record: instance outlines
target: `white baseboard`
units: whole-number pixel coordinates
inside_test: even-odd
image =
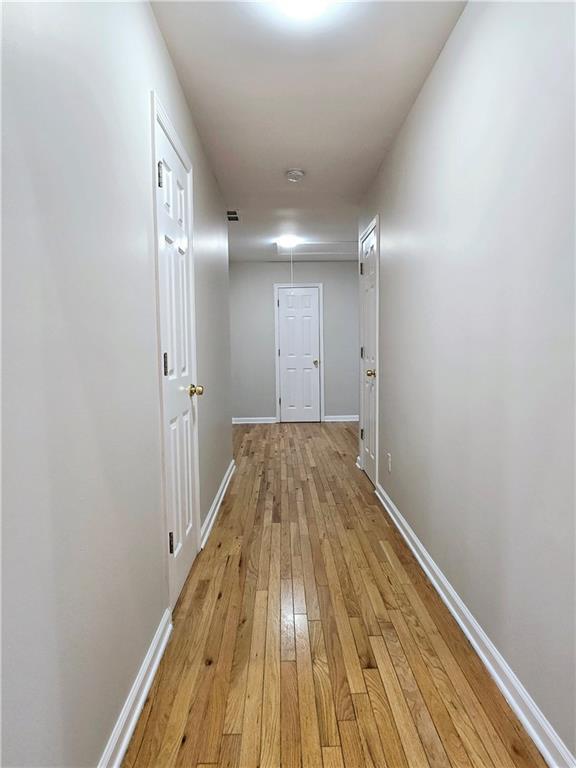
[[[277,417],[232,417],[232,424],[268,424],[277,423]],[[359,415],[325,415],[323,419],[324,422],[359,422]]]
[[[122,709],[98,764],[98,768],[119,768],[123,759],[152,683],[172,630],[171,613],[167,608],[163,615],[150,646]]]
[[[576,760],[503,657],[474,617],[382,487],[377,484],[376,495],[387,511],[441,598],[478,654],[485,666],[546,761],[550,768],[576,768]]]
[[[123,759],[144,704],[147,695],[172,630],[171,613],[167,608],[163,616],[144,660],[116,723],[97,768],[119,768]],[[201,546],[204,547],[235,469],[235,462],[232,460],[219,487],[206,519],[202,525],[201,532]]]
[[[234,459],[232,460],[223,478],[206,518],[202,524],[201,529],[201,548],[204,548],[209,535],[217,517],[218,512],[221,505],[227,489],[236,467]]]
[[[359,415],[325,415],[323,420],[326,422],[359,422]]]
[[[275,416],[270,417],[232,417],[232,424],[266,424],[277,423],[277,420]]]

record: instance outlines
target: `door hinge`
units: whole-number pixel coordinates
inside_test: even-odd
[[[360,348],[360,355],[361,359],[364,359],[364,348],[362,345]]]
[[[280,358],[280,349],[278,349],[278,355]]]
[[[162,161],[158,161],[157,168],[157,185],[160,189],[161,188],[163,187],[163,163]]]
[[[364,438],[364,430],[362,427],[360,430],[360,439],[363,440]]]
[[[164,376],[168,376],[168,356],[167,352],[163,352],[163,374]]]
[[[281,405],[281,396],[279,399],[279,405]]]
[[[277,299],[277,307],[281,306],[280,305],[279,299]]]
[[[360,264],[360,275],[363,275],[364,273],[364,266],[362,262]]]
[[[173,531],[169,532],[169,552],[170,554],[174,554],[174,540]]]

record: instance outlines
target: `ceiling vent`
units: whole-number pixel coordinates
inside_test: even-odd
[[[294,183],[298,183],[303,179],[305,175],[305,171],[301,169],[290,169],[286,171],[285,176],[288,181]]]
[[[239,222],[239,214],[237,210],[227,210],[227,218],[228,222]]]

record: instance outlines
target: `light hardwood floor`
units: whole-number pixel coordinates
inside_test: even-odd
[[[357,447],[356,426],[348,424],[235,426],[234,436],[237,470],[205,549],[198,556],[174,613],[174,631],[124,761],[124,766],[180,766],[340,768],[344,767],[435,768],[544,768],[545,764],[376,499],[370,482],[355,466]]]

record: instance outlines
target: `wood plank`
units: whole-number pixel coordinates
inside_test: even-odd
[[[280,523],[272,523],[267,612],[266,645],[265,655],[262,722],[262,736],[260,766],[264,768],[280,768],[280,700],[281,696],[280,687],[280,564],[281,530]]]
[[[356,645],[357,653],[359,658],[360,664],[363,669],[376,668],[376,663],[364,624],[361,619],[355,617],[351,617],[350,622]]]
[[[467,709],[462,703],[449,676],[433,648],[428,637],[418,621],[414,612],[408,609],[404,610],[402,615],[415,643],[418,647],[422,657],[429,670],[438,691],[449,712],[474,766],[478,768],[496,768],[485,747],[480,736],[468,714]],[[400,626],[395,623],[399,635],[402,639]]]
[[[349,688],[340,640],[338,635],[336,623],[333,614],[328,587],[319,587],[318,591],[326,651],[337,720],[341,721],[354,719],[354,710]]]
[[[216,576],[209,587],[209,592],[199,617],[193,643],[188,648],[185,669],[183,675],[179,678],[172,705],[169,711],[163,737],[159,745],[157,756],[151,753],[149,765],[160,763],[166,766],[173,766],[180,747],[186,724],[191,701],[194,695],[197,680],[203,665],[204,649],[216,603],[223,577],[226,563],[222,562]]]
[[[341,748],[332,746],[334,747],[322,747],[323,768],[344,768],[343,758]]]
[[[336,746],[340,744],[339,734],[329,673],[327,656],[321,621],[309,622],[310,641],[315,691],[316,703],[319,725],[321,742],[322,746]]]
[[[204,748],[216,753],[212,759],[217,762],[221,735],[220,702],[222,711],[225,704],[225,692],[220,696],[214,696],[215,691],[225,683],[224,669],[219,670],[220,676],[217,684],[215,678],[225,637],[224,633],[228,623],[228,608],[236,590],[240,556],[238,552],[235,556],[227,556],[224,575],[205,644],[202,661],[188,709],[187,718],[175,759],[175,764],[178,768],[198,762],[206,762],[200,752]],[[197,722],[204,722],[206,726],[200,730],[197,726]],[[232,648],[224,649],[224,654],[232,654]],[[212,702],[216,704],[216,710],[212,711],[210,707]],[[223,664],[228,663],[223,657]]]
[[[405,699],[383,637],[370,637],[371,643],[378,667],[379,672],[392,710],[398,733],[401,739],[403,748],[410,768],[429,768],[429,764],[409,709]]]
[[[328,579],[333,613],[342,648],[344,663],[351,693],[360,693],[365,692],[364,680],[348,615],[346,610],[330,542],[325,538],[321,546]]]
[[[218,765],[219,768],[237,768],[240,764],[241,734],[224,734],[222,740],[220,758]]]
[[[356,467],[357,427],[345,424],[271,424],[234,427],[234,447],[237,469],[205,548],[196,559],[173,613],[174,630],[123,761],[124,768],[254,768],[260,766],[295,768],[381,768],[545,768],[542,759],[383,509],[375,501],[372,484]]]
[[[268,593],[264,590],[258,590],[256,594],[253,629],[247,680],[240,759],[240,763],[243,768],[256,768],[259,764],[261,737],[263,687],[267,605]]]
[[[339,726],[344,763],[346,768],[364,768],[365,764],[363,757],[363,749],[356,719],[339,722]]]
[[[295,661],[294,618],[292,591],[292,579],[281,579],[281,661]]]
[[[379,634],[379,625],[369,593],[363,580],[361,571],[355,559],[349,536],[338,516],[333,514],[334,525],[339,537],[343,559],[347,567],[347,576],[355,593],[355,604],[368,633],[373,634]],[[350,620],[359,618],[355,613],[349,613]],[[382,617],[388,619],[384,607]]]
[[[311,621],[320,619],[320,614],[312,554],[306,516],[303,510],[303,504],[298,504],[298,514],[302,563],[303,577],[306,599],[306,603],[308,619]]]
[[[416,591],[412,585],[406,585],[405,590],[408,597],[426,631],[433,648],[451,679],[461,701],[474,722],[475,727],[495,766],[499,768],[512,768],[516,765],[515,761],[500,738],[496,728],[481,704],[462,670],[442,636],[438,632],[434,623]]]
[[[244,557],[248,559],[243,598],[230,679],[224,727],[224,734],[241,733],[244,713],[244,707],[254,612],[259,557],[261,544],[259,533],[261,528],[257,527],[253,530],[254,536],[248,552]]]
[[[298,691],[302,753],[302,762],[303,768],[316,768],[321,765],[322,760],[319,728],[316,707],[311,655],[308,628],[308,621],[304,615],[296,615],[295,622]]]
[[[392,712],[382,682],[379,671],[375,669],[365,669],[364,674],[371,705],[388,765],[394,768],[409,768],[398,732],[394,721]]]
[[[431,768],[447,768],[450,762],[435,727],[429,711],[424,701],[413,672],[407,660],[393,625],[383,625],[382,633],[399,682],[410,710]]]
[[[386,768],[387,764],[375,719],[368,694],[354,694],[352,695],[358,726],[359,733],[364,755],[364,759],[366,766],[377,768]]]
[[[235,574],[237,581],[233,585],[218,659],[214,669],[214,675],[200,740],[198,755],[201,760],[206,763],[217,763],[223,736],[224,723],[233,657],[238,628],[238,624],[241,607],[241,597],[245,579],[241,574],[242,566],[238,563],[236,567],[237,573]]]
[[[448,712],[435,686],[432,678],[423,660],[404,620],[400,611],[390,611],[390,618],[395,630],[395,634],[401,645],[407,662],[413,674],[434,724],[453,768],[471,768],[472,763]]]
[[[298,684],[296,662],[289,661],[281,663],[281,762],[282,768],[301,768],[301,749],[300,720],[298,696]]]
[[[294,614],[306,614],[306,600],[303,573],[302,559],[300,555],[292,555],[292,578],[293,604]]]

